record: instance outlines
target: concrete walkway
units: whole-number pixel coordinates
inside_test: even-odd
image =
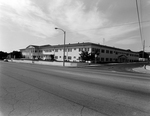
[[[137,72],[150,74],[150,65],[146,65],[146,67],[140,67],[132,69],[133,71]]]
[[[150,65],[146,65],[146,69],[149,70],[150,70]]]
[[[77,104],[58,97],[54,95],[44,91],[36,88],[27,84],[17,80],[5,75],[0,71],[0,116],[106,116],[104,115],[92,110],[85,107]]]

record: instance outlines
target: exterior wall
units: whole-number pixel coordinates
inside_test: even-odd
[[[65,47],[65,60],[70,61],[75,61],[79,62],[80,60],[80,55],[82,51],[89,51],[87,52],[91,53],[97,50],[99,53],[98,57],[96,54],[95,58],[97,61],[98,62],[131,62],[138,61],[139,57],[139,55],[138,53],[127,50],[120,49],[112,47],[105,46],[97,44],[89,43],[82,43],[78,44],[67,44]],[[26,56],[26,58],[32,59],[34,55],[37,58],[42,58],[40,59],[46,60],[51,59],[51,55],[53,55],[55,59],[59,61],[63,61],[63,45],[59,45],[57,46],[52,46],[37,48],[39,47],[32,47],[30,46],[25,49],[22,49],[21,51],[24,56]]]
[[[19,50],[21,51],[23,56],[26,58],[32,59],[35,58],[39,58],[42,54],[40,49],[35,47],[30,46],[25,49]]]
[[[100,51],[99,53],[99,57],[98,55],[99,62],[131,62],[138,61],[139,57],[139,54],[134,52],[123,50],[119,50],[115,48],[110,48],[103,46],[92,46],[92,50],[94,47],[94,49],[98,49]]]
[[[51,55],[55,55],[55,49],[53,48],[48,48],[50,47],[46,48],[42,48],[41,51],[42,49],[42,54],[41,59],[46,60],[51,58],[50,54]]]
[[[85,50],[83,51],[88,50],[90,53],[90,46],[82,46],[68,47],[66,45],[65,50],[65,56],[66,56],[65,60],[70,61],[78,61],[76,62],[80,61],[80,55],[82,50]],[[60,61],[63,61],[63,48],[57,48],[59,49],[55,48],[56,49],[58,49],[54,52],[56,53],[54,54],[56,59]],[[89,51],[88,49],[89,47]]]

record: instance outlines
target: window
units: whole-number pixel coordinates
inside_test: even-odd
[[[76,50],[76,48],[73,49]]]
[[[83,48],[79,48],[79,51],[83,51]]]
[[[55,49],[55,52],[58,52],[58,49]]]
[[[110,58],[111,63],[112,62],[112,58]]]
[[[95,48],[92,48],[93,53],[95,50]]]
[[[87,48],[85,48],[85,51],[87,51]]]
[[[73,57],[76,58],[76,56]]]
[[[102,48],[101,53],[105,53],[105,50],[103,49]]]
[[[110,54],[113,54],[113,51],[110,51]]]
[[[106,53],[109,53],[109,50],[106,50]]]
[[[61,58],[61,56],[58,57]]]
[[[68,56],[68,58],[70,61],[72,57],[70,56]]]
[[[64,59],[66,59],[66,56],[64,56]]]
[[[104,61],[104,58],[101,58],[101,61]]]
[[[89,51],[89,48],[85,48],[85,51]]]
[[[70,48],[69,47],[68,52],[72,52],[72,49]]]
[[[55,56],[55,59],[58,59],[58,56]]]
[[[106,61],[109,61],[108,57],[107,59],[106,57]]]

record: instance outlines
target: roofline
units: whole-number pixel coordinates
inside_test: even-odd
[[[69,47],[72,46],[83,46],[87,45],[92,46],[92,45],[100,47],[105,47],[117,50],[119,50],[128,52],[139,53],[134,51],[130,50],[130,52],[128,48],[127,50],[123,49],[114,47],[103,45],[90,42],[84,42],[86,43],[82,42],[84,43],[78,43],[68,44],[64,45]],[[62,44],[60,45],[54,45],[50,47],[61,47],[65,46]]]
[[[124,49],[114,47],[103,45],[90,42],[85,42],[81,43],[77,42],[79,43],[74,43],[70,44],[69,42],[69,44],[65,44],[65,48],[66,47],[80,46],[90,46],[94,45],[92,46],[104,47],[116,50],[119,50],[129,52],[137,53],[139,52],[129,51],[129,49],[126,50]],[[60,48],[64,46],[63,44],[59,44],[61,45],[44,45],[40,46],[34,45],[30,45],[27,47],[32,46],[40,48]],[[19,50],[23,50],[25,49],[21,49]],[[26,46],[25,50],[27,48]]]

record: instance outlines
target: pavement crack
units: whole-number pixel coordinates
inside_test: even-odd
[[[82,116],[83,110],[85,106],[83,106],[81,110],[80,115]]]
[[[19,92],[19,93],[23,93],[31,90],[30,88],[28,89],[26,89]]]
[[[8,116],[12,115],[11,114],[15,109],[15,104],[12,105],[12,109],[9,113]]]
[[[29,104],[29,112],[24,116],[28,116],[32,111],[31,108],[31,104]]]

